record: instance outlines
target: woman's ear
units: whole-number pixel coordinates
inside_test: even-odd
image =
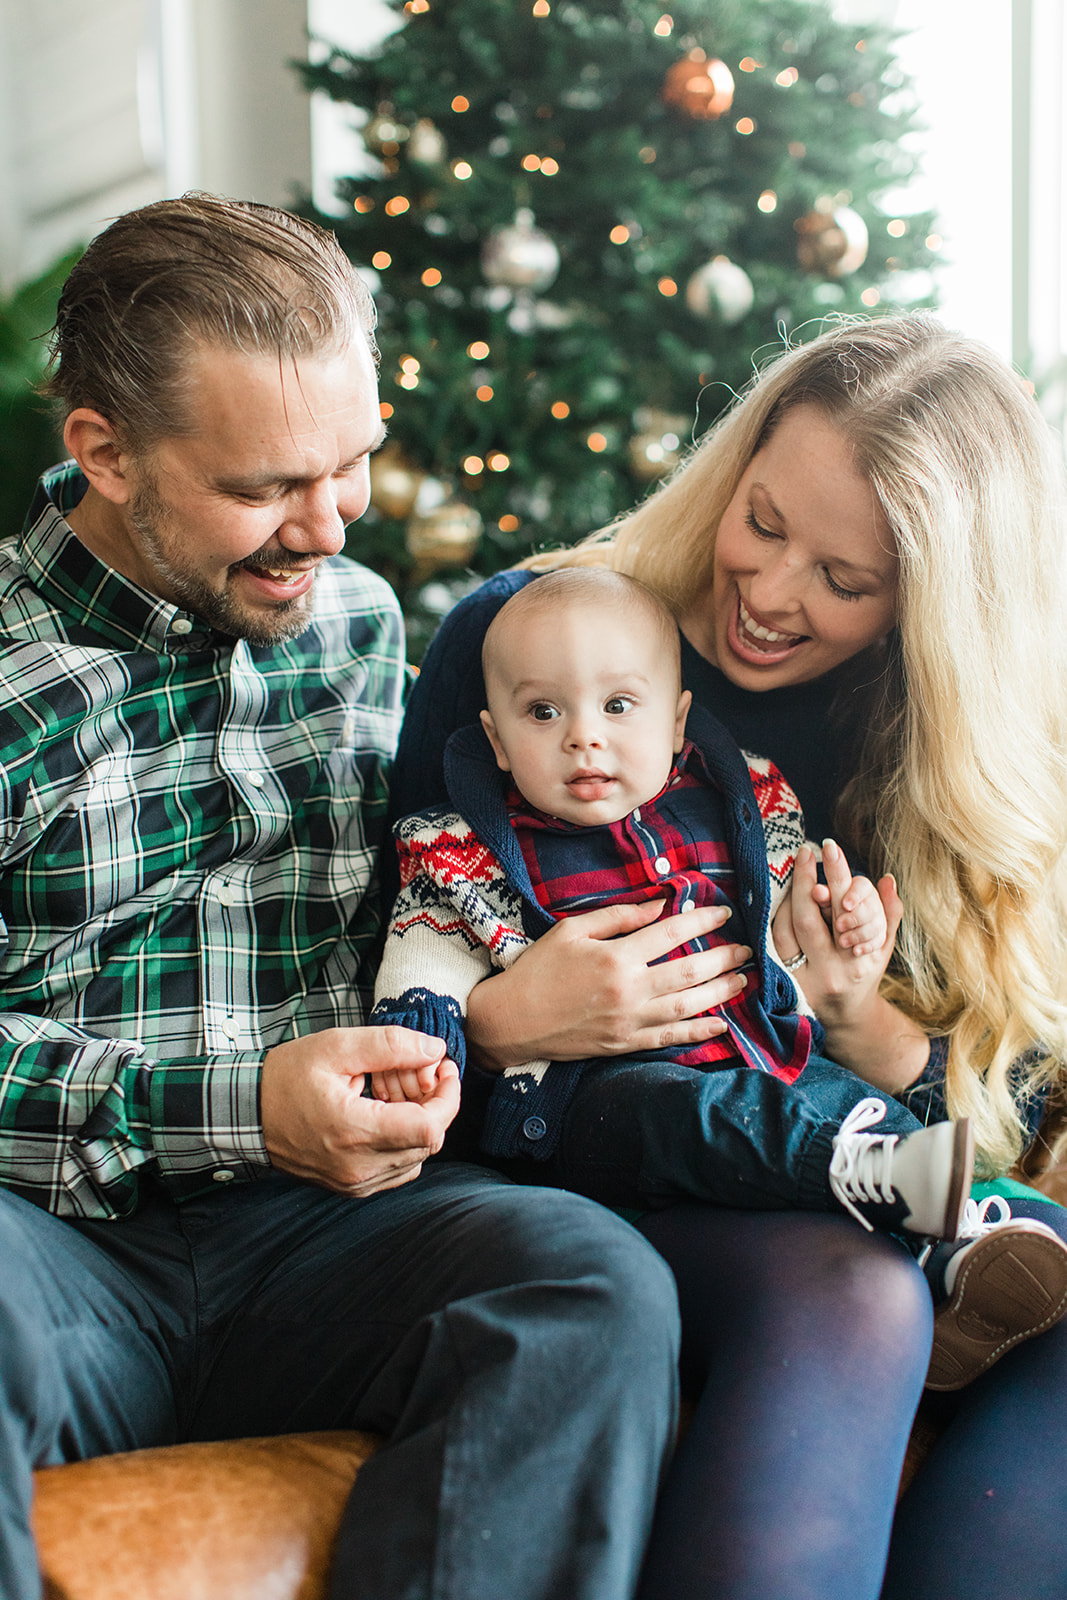
[[[481,723],[493,749],[498,767],[505,772],[511,772],[511,767],[500,740],[491,715],[488,710],[482,710],[479,715]]]
[[[90,486],[113,504],[124,505],[131,499],[130,465],[133,459],[132,453],[121,442],[112,424],[101,414],[89,408],[79,406],[67,416],[63,433],[65,447],[77,463]]]
[[[688,711],[692,702],[691,691],[683,690],[679,697],[676,714],[675,733],[673,749],[675,754],[680,753],[684,744],[686,723]]]

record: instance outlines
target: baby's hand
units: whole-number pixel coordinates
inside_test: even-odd
[[[424,1102],[432,1095],[438,1079],[438,1063],[431,1063],[415,1068],[393,1069],[375,1073],[371,1081],[374,1095],[379,1100],[396,1102],[403,1101]]]
[[[882,950],[889,930],[887,912],[878,891],[868,878],[851,875],[844,853],[834,840],[825,840],[823,846],[823,862],[826,884],[814,883],[812,894],[834,936],[835,943],[840,950],[850,950],[856,958]]]
[[[818,884],[814,852],[805,845],[797,854],[791,891],[776,914],[773,930],[775,948],[788,965],[810,1004],[824,1022],[857,1016],[875,996],[891,956],[903,909],[892,877],[886,876],[875,886],[865,878],[853,878],[842,850],[830,839],[822,846],[826,885]]]

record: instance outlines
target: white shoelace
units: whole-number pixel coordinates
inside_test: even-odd
[[[862,1131],[883,1120],[886,1110],[885,1102],[869,1096],[858,1103],[844,1120],[833,1141],[833,1153],[828,1174],[832,1192],[849,1213],[868,1231],[873,1231],[873,1226],[857,1208],[857,1202],[893,1203],[897,1198],[891,1182],[893,1152],[898,1141],[896,1134],[873,1135]]]
[[[956,1242],[971,1240],[983,1236],[1011,1219],[1012,1213],[1008,1201],[999,1195],[994,1194],[977,1203],[972,1197],[966,1200],[960,1228]],[[989,1219],[989,1210],[994,1204],[998,1208],[999,1215],[995,1219]]]

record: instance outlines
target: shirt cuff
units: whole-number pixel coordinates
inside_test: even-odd
[[[260,1095],[262,1053],[249,1053],[156,1061],[150,1076],[150,1125],[153,1131],[152,1151],[161,1181],[176,1200],[210,1192],[236,1181],[252,1181],[271,1169],[261,1124]]]

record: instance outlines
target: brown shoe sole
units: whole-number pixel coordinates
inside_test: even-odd
[[[1033,1219],[1019,1218],[976,1241],[961,1268],[950,1297],[935,1310],[933,1349],[925,1387],[943,1391],[960,1389],[984,1372],[1012,1347],[1049,1329],[1067,1312],[1067,1245],[1050,1229]]]

